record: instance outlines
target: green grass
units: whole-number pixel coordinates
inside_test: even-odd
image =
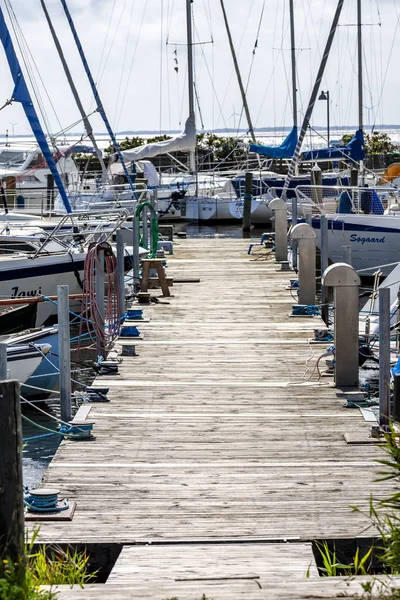
[[[35,550],[35,543],[39,531],[35,531],[30,541],[25,544],[25,556],[20,560],[16,562],[6,555],[0,562],[0,600],[53,600],[57,598],[57,593],[50,590],[41,590],[39,586],[72,585],[82,586],[95,578],[97,573],[88,573],[89,554],[85,551],[80,552],[73,548],[65,550],[57,546],[53,546],[48,552],[43,545]]]

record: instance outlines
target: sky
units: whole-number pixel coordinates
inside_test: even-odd
[[[115,131],[169,131],[182,129],[188,111],[186,43],[186,0],[67,0],[93,73],[99,86],[100,96]],[[254,127],[275,127],[277,134],[293,122],[290,78],[290,48],[288,0],[224,0]],[[242,105],[219,0],[193,0],[193,10],[197,127],[199,131],[247,126],[244,116],[240,116]],[[12,6],[18,25],[10,31],[25,73],[33,71],[42,109],[41,120],[53,134],[65,131],[82,134],[83,126],[55,49],[39,0],[0,0],[0,5],[10,26],[8,8]],[[365,123],[400,124],[399,105],[398,62],[400,55],[400,0],[362,0],[363,11],[364,97]],[[332,126],[346,126],[357,124],[356,0],[345,0],[340,22],[321,88],[330,92],[330,117]],[[299,124],[305,111],[337,4],[336,0],[294,0],[295,14]],[[60,0],[45,0],[87,114],[95,109],[94,101],[63,11]],[[0,136],[6,129],[18,136],[31,132],[20,105],[15,104],[0,111]],[[4,52],[0,46],[0,107],[12,96],[13,86]],[[326,126],[327,101],[317,101],[312,120],[314,126]],[[90,117],[94,131],[106,130],[97,112]],[[25,61],[20,58],[24,39],[28,50]]]

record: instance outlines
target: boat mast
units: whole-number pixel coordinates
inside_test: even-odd
[[[296,69],[296,57],[295,38],[294,15],[294,4],[293,0],[289,0],[290,20],[291,51],[291,60],[292,82],[292,95],[293,117],[293,126],[297,128],[297,92]]]
[[[256,144],[255,134],[248,106],[245,89],[244,88],[239,68],[235,50],[228,21],[226,12],[223,0],[220,0],[222,10],[229,43],[238,82],[242,99],[243,106],[245,111],[247,121],[250,135],[253,143]]]
[[[189,117],[195,125],[195,117],[194,80],[193,73],[194,69],[193,62],[193,46],[192,23],[192,16],[191,5],[194,0],[186,0],[187,35],[187,49],[188,71],[188,87],[189,109]],[[190,150],[190,170],[194,173],[196,169],[195,150]]]
[[[89,120],[87,116],[75,85],[58,38],[54,28],[44,0],[40,0],[44,13],[62,64],[73,95],[81,115],[86,132],[92,143],[101,166],[103,182],[107,180],[107,170],[102,155],[102,153],[98,146]]]
[[[97,106],[97,108],[102,118],[120,161],[126,178],[133,193],[136,199],[136,193],[134,185],[130,176],[117,141],[108,119],[100,98],[97,87],[86,59],[86,57],[69,10],[67,5],[66,0],[61,0],[61,2],[79,53],[87,76],[90,83]]]
[[[4,48],[12,77],[15,85],[11,100],[6,103],[10,105],[13,101],[21,103],[36,139],[53,177],[59,191],[67,213],[71,213],[72,209],[64,186],[51,151],[48,144],[37,114],[29,91],[14,48],[7,25],[5,21],[3,12],[0,6],[0,34],[1,42]]]
[[[295,151],[290,164],[283,188],[282,198],[286,198],[286,192],[293,177],[299,158],[304,138],[308,128],[314,107],[321,82],[325,69],[333,41],[337,29],[338,23],[343,6],[345,0],[338,0],[337,6],[326,45],[319,69],[317,75],[310,99],[304,118]]]
[[[357,41],[358,63],[358,104],[359,126],[359,130],[363,131],[363,69],[362,46],[362,13],[361,0],[357,0]],[[360,162],[360,184],[363,185],[363,159]]]

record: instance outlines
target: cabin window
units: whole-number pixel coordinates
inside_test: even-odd
[[[13,240],[8,240],[2,239],[0,242],[0,254],[5,255],[12,254],[16,252],[31,253],[36,251],[35,247],[23,241],[19,241],[15,239]]]

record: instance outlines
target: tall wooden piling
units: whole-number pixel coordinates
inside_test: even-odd
[[[24,558],[24,508],[22,466],[22,433],[19,388],[19,381],[0,381],[0,404],[1,418],[0,453],[0,556],[2,560],[11,560],[19,565],[17,569],[17,579],[23,580],[25,571]]]

